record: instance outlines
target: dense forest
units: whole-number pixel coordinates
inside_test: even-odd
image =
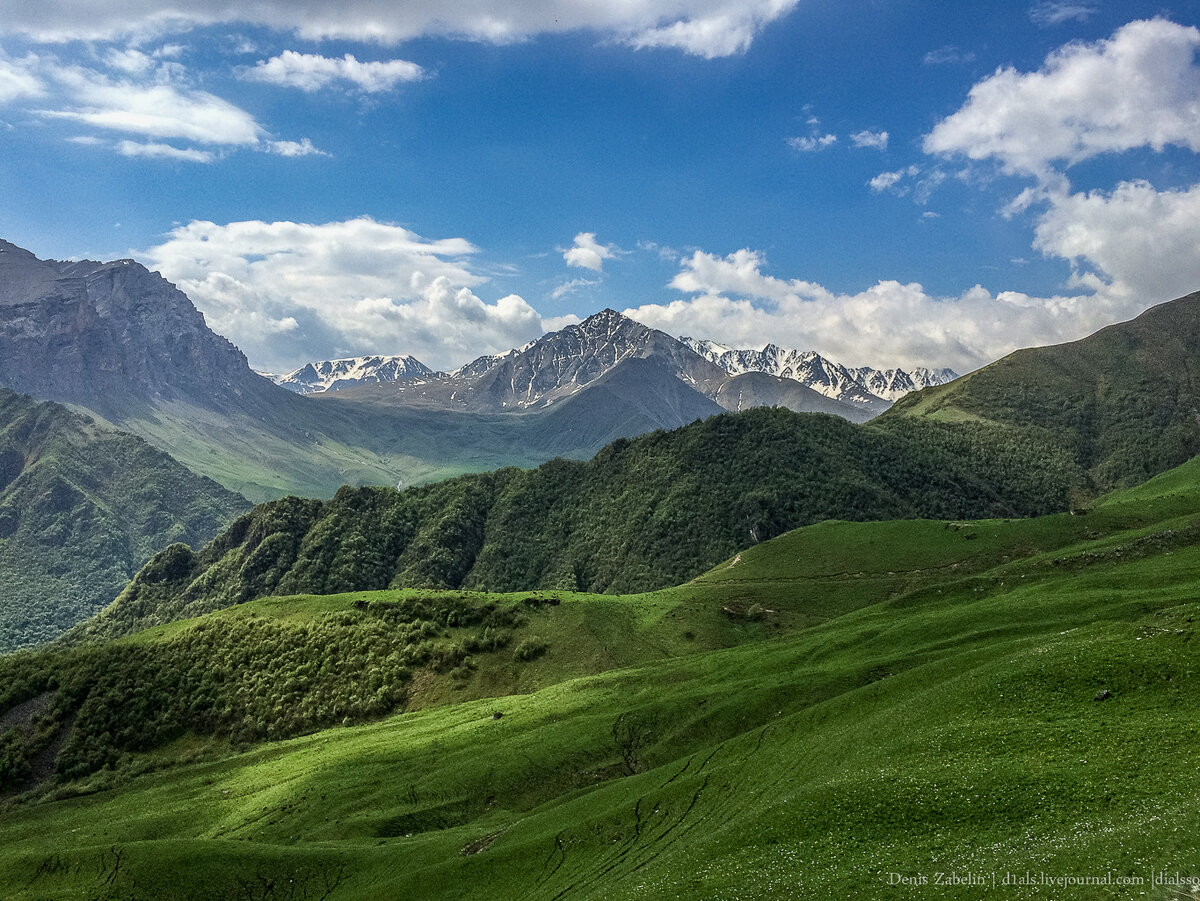
[[[1028,516],[1065,509],[1087,485],[1081,472],[1051,439],[1032,430],[914,420],[899,420],[883,427],[857,426],[832,416],[759,408],[611,444],[588,462],[554,460],[532,470],[504,469],[401,491],[385,488],[343,488],[329,501],[288,498],[258,506],[198,552],[178,543],[155,556],[108,609],[67,636],[72,640],[111,637],[269,595],[332,593],[393,587],[466,588],[499,591],[552,588],[619,593],[646,590],[684,582],[743,548],[792,529],[826,519],[967,518]]]

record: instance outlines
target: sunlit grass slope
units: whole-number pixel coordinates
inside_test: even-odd
[[[1085,515],[982,522],[823,523],[754,547],[687,585],[649,596],[563,596],[530,612],[526,626],[549,645],[525,675],[480,657],[472,689],[443,688],[396,717],[321,732],[178,764],[194,745],[186,737],[147,756],[165,766],[93,794],[71,797],[68,788],[11,806],[0,816],[0,896],[7,898],[481,898],[1171,898],[1169,890],[1148,884],[1155,870],[1200,875],[1200,655],[1193,639],[1200,610],[1200,466],[1195,461],[1135,489],[1110,496]],[[213,615],[233,634],[250,618],[308,621],[350,610],[361,597],[269,599]],[[1009,874],[1147,879],[1143,887],[1048,884],[989,888],[960,882]],[[128,638],[126,647],[175,642],[208,617]],[[524,693],[449,703],[491,689]],[[932,885],[938,872],[958,875],[959,885]],[[931,885],[897,884],[897,875]]]

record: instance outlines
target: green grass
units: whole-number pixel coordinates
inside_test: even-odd
[[[550,648],[521,673],[497,662],[480,666],[467,690],[433,686],[402,715],[261,745],[237,753],[188,736],[141,758],[142,774],[65,786],[9,806],[0,816],[0,898],[596,898],[1172,898],[1161,886],[889,886],[889,876],[1036,874],[1149,878],[1154,870],[1200,875],[1200,741],[1200,644],[1193,640],[1200,611],[1200,464],[1194,462],[1099,503],[1084,515],[978,522],[823,523],[754,547],[685,586],[640,597],[555,594],[558,606],[539,606],[526,627]],[[213,617],[235,633],[244,618],[308,621],[335,615],[374,594],[263,599],[195,621],[160,626],[124,641],[168,643]],[[522,603],[517,595],[473,597],[479,602]]]

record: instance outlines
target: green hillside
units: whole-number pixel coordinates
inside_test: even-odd
[[[0,652],[52,639],[107,604],[150,556],[172,542],[204,543],[249,506],[244,499],[193,473],[139,439],[107,428],[54,403],[35,403],[29,397],[0,390],[0,586]]]
[[[0,896],[15,898],[826,898],[1183,898],[1149,882],[1156,871],[1190,877],[1198,872],[1196,735],[1200,671],[1194,636],[1200,608],[1200,462],[1195,461],[1077,514],[1022,520],[821,523],[748,548],[690,584],[637,598],[538,592],[492,597],[453,591],[265,599],[105,644],[13,656],[0,661],[7,773],[28,788],[57,744],[59,776],[9,801],[0,816]],[[1017,888],[970,883],[1029,873],[1051,881]],[[892,884],[940,874],[957,874],[957,885]],[[203,647],[216,653],[207,679],[194,676]],[[319,704],[340,724],[319,730]]]
[[[1033,429],[1063,447],[1090,475],[1101,490],[1137,483],[1200,453],[1200,298],[1199,292],[1152,308],[1131,321],[1111,326],[1079,341],[1062,345],[1021,350],[949,384],[927,389],[902,398],[880,421],[893,422],[906,417],[924,417],[948,421],[981,421]]]
[[[587,463],[555,460],[534,470],[507,469],[399,492],[385,488],[344,488],[329,502],[289,498],[259,506],[198,553],[173,547],[155,559],[104,614],[78,631],[75,637],[112,637],[172,619],[197,615],[262,596],[414,587],[514,591],[531,588],[618,592],[641,591],[674,584],[696,575],[745,546],[824,519],[869,520],[922,517],[963,518],[1031,515],[1065,509],[1081,476],[1048,445],[1001,428],[908,421],[887,429],[857,426],[832,416],[760,409],[714,417],[677,430],[615,442]]]

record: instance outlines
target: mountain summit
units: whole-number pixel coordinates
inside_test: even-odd
[[[152,397],[183,398],[206,407],[219,406],[244,392],[260,390],[267,383],[251,371],[243,354],[227,340],[213,333],[188,298],[171,283],[132,260],[61,262],[41,259],[9,242],[0,241],[0,385],[40,398],[81,404],[108,414]]]

